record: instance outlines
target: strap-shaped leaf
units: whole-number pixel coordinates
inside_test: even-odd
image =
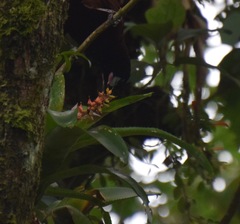
[[[122,180],[124,180],[136,193],[143,201],[143,202],[146,207],[146,211],[148,218],[148,223],[151,223],[152,221],[152,212],[149,206],[149,200],[147,195],[143,188],[132,178],[131,177],[124,174],[118,171],[113,169],[109,169],[112,173]]]
[[[146,93],[148,94],[134,95],[123,98],[115,100],[110,103],[109,107],[104,107],[103,109],[103,113],[108,113],[112,112],[121,108],[132,104],[149,97],[153,94],[151,93]]]
[[[59,73],[55,75],[52,87],[51,88],[49,103],[49,109],[56,111],[60,111],[63,109],[65,94],[65,81],[63,73]]]
[[[132,178],[131,177],[116,170],[105,168],[100,166],[90,165],[84,165],[86,166],[81,166],[54,173],[54,174],[50,175],[42,180],[40,186],[40,193],[39,191],[40,197],[39,195],[40,198],[42,193],[43,194],[45,190],[51,183],[67,178],[79,175],[92,174],[101,173],[105,173],[110,175],[125,183],[135,191],[138,196],[142,199],[146,207],[146,211],[148,216],[148,220],[151,221],[152,217],[151,211],[148,205],[149,203],[148,197],[146,193],[142,187]]]
[[[72,127],[76,124],[77,120],[77,116],[78,110],[77,105],[71,110],[65,111],[63,112],[55,111],[48,109],[48,112],[56,123],[60,126],[63,127]]]
[[[84,132],[79,128],[75,127],[71,128],[65,128],[57,126],[56,128],[49,132],[45,138],[45,148],[43,153],[43,157],[42,161],[43,167],[42,175],[44,176],[48,174],[53,173],[62,166],[63,163],[65,159],[69,154],[71,149],[71,147]]]
[[[44,195],[56,197],[70,198],[74,198],[88,201],[100,207],[104,207],[105,206],[121,200],[127,199],[135,197],[138,197],[138,195],[132,188],[128,187],[106,187],[93,189],[89,191],[84,192],[80,192],[76,190],[69,189],[57,187],[52,187],[50,186],[45,190]],[[150,195],[160,195],[160,193],[158,192],[147,192],[148,197]]]
[[[97,188],[97,189],[101,194],[101,195],[104,199],[106,203],[112,203],[117,201],[131,198],[136,197],[138,197],[138,195],[132,188],[126,187],[105,187],[103,188]],[[147,192],[147,195],[160,195],[160,193],[154,192]]]
[[[150,128],[132,127],[126,128],[115,128],[115,129],[122,137],[131,136],[135,136],[133,135],[139,136],[143,135],[144,136],[150,136],[164,139],[179,146],[187,151],[188,154],[193,157],[200,166],[207,170],[210,175],[212,176],[214,172],[212,166],[207,158],[201,150],[193,145],[190,144],[165,131],[155,128]]]
[[[105,126],[100,126],[89,131],[87,132],[108,150],[116,156],[120,158],[122,162],[127,163],[129,155],[128,148],[125,142],[119,134],[112,128]]]
[[[69,189],[57,187],[52,187],[50,186],[45,190],[44,195],[56,197],[71,198],[79,199],[88,201],[91,203],[100,207],[104,207],[105,206],[121,200],[137,197],[139,196],[132,188],[128,187],[108,187],[98,188],[83,192],[82,191],[80,192],[76,190]],[[157,196],[161,194],[158,192],[148,192],[146,193],[148,196],[153,195]]]
[[[110,202],[112,202],[117,201],[134,197],[136,197],[138,196],[135,191],[131,188],[125,187],[106,187],[104,188],[98,188],[98,189],[105,201]]]
[[[104,201],[101,200],[95,197],[90,194],[85,193],[76,191],[76,190],[67,189],[58,187],[53,187],[49,186],[44,193],[45,195],[57,197],[61,197],[74,198],[79,199],[86,200],[92,203],[101,207],[105,205]]]

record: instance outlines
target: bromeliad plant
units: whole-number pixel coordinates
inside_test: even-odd
[[[113,128],[104,125],[96,126],[96,123],[106,115],[123,107],[144,99],[152,95],[150,94],[135,95],[120,99],[115,99],[110,89],[100,93],[96,99],[92,101],[89,99],[87,106],[80,104],[67,111],[61,111],[64,94],[60,93],[64,91],[64,83],[61,78],[56,77],[52,90],[50,104],[46,120],[46,125],[45,148],[42,165],[42,173],[40,183],[39,194],[36,204],[36,213],[39,220],[45,223],[59,223],[59,221],[67,223],[99,223],[102,219],[106,224],[111,223],[110,214],[104,210],[104,206],[123,200],[136,197],[140,197],[145,207],[145,210],[148,217],[148,223],[152,223],[152,214],[149,205],[148,195],[156,194],[157,196],[160,192],[147,192],[128,174],[123,172],[115,167],[113,162],[110,166],[103,165],[81,164],[73,167],[69,166],[73,154],[82,150],[94,145],[102,145],[114,158],[118,158],[122,164],[128,165],[129,149],[123,137],[136,136],[150,136],[164,139],[187,150],[189,155],[198,163],[202,166],[211,174],[212,168],[208,160],[201,151],[176,137],[166,132],[159,129],[153,128],[127,127],[123,128]],[[79,186],[74,189],[65,187],[67,186],[62,183],[69,178],[81,176],[86,179]],[[99,175],[106,180],[104,185],[101,181],[97,185],[91,186],[88,181],[90,176],[95,176]],[[58,88],[54,88],[57,84]]]
[[[139,197],[143,202],[148,219],[148,223],[152,223],[152,213],[149,204],[148,195],[154,194],[158,196],[159,192],[146,192],[140,184],[131,177],[129,173],[123,172],[129,164],[129,157],[130,151],[128,145],[125,140],[126,137],[135,136],[146,136],[159,138],[168,143],[173,145],[175,149],[181,151],[186,150],[192,167],[199,175],[211,177],[213,174],[213,169],[208,159],[201,148],[198,148],[165,131],[155,128],[131,127],[111,127],[104,125],[97,125],[100,120],[110,113],[151,96],[151,94],[132,95],[121,99],[114,98],[110,89],[106,89],[105,92],[100,92],[95,100],[88,100],[86,107],[84,104],[77,105],[70,110],[63,111],[64,97],[64,77],[61,69],[56,74],[52,89],[50,103],[48,113],[46,118],[45,141],[45,147],[42,164],[42,172],[38,197],[36,204],[36,213],[39,220],[45,223],[101,223],[101,219],[106,224],[111,224],[110,214],[103,208],[106,206],[122,200]],[[159,12],[155,13],[155,8],[146,14],[147,18],[149,24],[138,25],[133,28],[133,32],[137,35],[142,35],[156,42],[169,31],[169,27],[174,26],[174,30],[178,27],[181,20],[177,18],[171,23],[168,22],[159,24],[152,21]],[[111,162],[101,163],[97,165],[89,161],[85,161],[74,166],[70,165],[77,151],[83,157],[89,147],[102,145],[107,153],[105,158],[110,156],[114,158]],[[82,178],[78,186],[70,187],[65,183],[72,179],[78,177]],[[154,59],[154,63],[150,64],[155,70],[152,78],[157,78],[161,66]],[[67,57],[64,53],[66,67],[71,63],[70,58],[75,54],[69,51]],[[138,61],[138,69],[141,64],[144,70],[149,63]],[[181,178],[177,174],[178,180],[178,185],[181,186]],[[160,30],[165,32],[159,34],[155,34],[155,30]],[[89,155],[96,158],[98,155]],[[172,2],[180,4],[177,0]],[[145,28],[150,31],[152,31],[147,33]],[[182,21],[185,16],[181,16]],[[76,56],[81,56],[78,52]],[[96,180],[93,184],[91,180]]]
[[[147,209],[149,220],[151,220],[151,213],[149,208],[147,195],[137,182],[129,176],[111,168],[93,165],[84,165],[72,168],[68,167],[69,160],[73,152],[95,144],[101,144],[124,163],[127,164],[129,152],[126,144],[120,135],[112,128],[103,126],[91,128],[96,122],[109,113],[122,107],[150,96],[150,94],[129,97],[110,102],[113,98],[111,89],[106,89],[106,92],[101,92],[95,100],[88,100],[87,106],[77,105],[69,111],[60,112],[52,110],[54,107],[60,109],[62,100],[59,100],[59,96],[64,97],[64,94],[55,94],[55,90],[59,91],[59,88],[54,88],[54,85],[59,85],[59,79],[57,77],[52,89],[50,108],[48,111],[46,126],[45,149],[43,157],[43,168],[37,204],[37,212],[39,220],[49,223],[57,223],[57,220],[62,219],[62,214],[67,211],[73,223],[98,223],[99,219],[103,218],[106,223],[111,223],[108,213],[103,210],[103,207],[116,201],[138,196],[141,197]],[[74,190],[61,187],[61,181],[74,176],[85,175],[91,175],[95,174],[106,174],[123,183],[125,183],[123,187],[89,188],[85,186],[80,186]],[[93,217],[89,215],[97,206],[102,214]],[[46,195],[51,197],[50,201],[44,197]]]

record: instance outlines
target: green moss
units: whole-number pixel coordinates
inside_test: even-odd
[[[40,21],[46,10],[46,7],[42,0],[16,0],[14,1],[1,1],[0,4],[0,8],[2,9],[0,13],[0,38],[4,36],[8,36],[12,34],[10,33],[16,32],[23,36],[25,36],[30,33],[34,30],[38,28]]]
[[[32,123],[33,119],[31,109],[24,109],[17,105],[14,105],[9,102],[9,96],[6,94],[4,93],[0,95],[0,105],[4,107],[3,111],[0,112],[0,116],[1,116],[5,123],[7,123],[16,128],[19,128],[26,131],[27,132],[34,133],[34,128]]]
[[[30,110],[24,109],[24,110],[18,106],[16,105],[13,109],[13,113],[10,122],[13,126],[14,127],[16,127],[25,130],[25,131],[33,133],[34,131],[33,125],[32,123],[31,114],[32,114]]]

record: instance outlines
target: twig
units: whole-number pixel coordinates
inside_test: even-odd
[[[83,43],[78,47],[77,52],[82,53],[88,48],[93,41],[111,26],[115,23],[114,22],[120,19],[127,14],[127,12],[131,10],[140,0],[130,0],[124,7],[119,9],[113,16],[112,18],[108,19],[103,23],[87,37]],[[63,63],[56,72],[55,74],[61,73],[64,71],[66,64],[67,63]]]
[[[231,220],[235,214],[238,209],[240,205],[240,182],[239,185],[237,189],[229,206],[226,213],[222,219],[219,224],[230,224]]]

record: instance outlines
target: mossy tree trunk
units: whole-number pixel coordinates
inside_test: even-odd
[[[0,224],[11,223],[26,224],[33,223],[34,215],[33,211],[39,179],[39,175],[41,168],[41,160],[43,148],[44,124],[44,120],[50,88],[54,72],[54,61],[62,40],[62,28],[65,17],[66,5],[66,1],[62,0],[53,0],[49,1],[39,0],[1,0],[0,5]]]

